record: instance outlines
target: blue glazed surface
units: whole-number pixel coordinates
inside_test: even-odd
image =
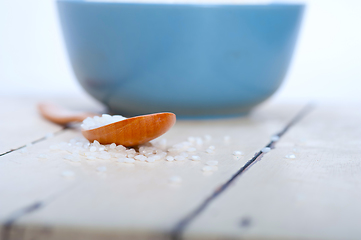
[[[243,114],[272,95],[280,85],[284,78],[291,59],[305,5],[299,4],[237,5],[148,4],[100,2],[89,2],[70,0],[57,0],[65,40],[73,69],[79,82],[88,93],[108,106],[112,112],[128,116],[157,112],[169,111],[183,117],[212,116],[221,116]]]

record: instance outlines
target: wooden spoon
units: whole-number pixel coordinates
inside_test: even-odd
[[[118,145],[122,145],[127,147],[134,146],[145,143],[160,136],[166,132],[175,124],[176,120],[175,114],[166,112],[164,113],[159,113],[139,116],[127,119],[97,128],[89,130],[82,130],[82,135],[86,138],[91,142],[95,140],[102,144],[108,144],[115,143]]]
[[[99,116],[101,114],[90,113],[86,112],[72,111],[61,107],[51,103],[39,103],[38,106],[39,111],[44,118],[52,122],[57,124],[64,125],[68,124],[72,122],[81,122],[88,117],[93,117],[98,115]]]
[[[127,147],[134,146],[145,143],[160,136],[169,130],[176,122],[176,115],[172,113],[159,113],[139,116],[127,119],[100,127],[88,130],[82,130],[82,135],[91,142],[95,140],[102,144],[108,144],[115,143],[118,145],[122,145]],[[73,112],[55,105],[47,103],[43,103],[38,106],[40,112],[43,117],[55,123],[64,125],[73,122],[80,122],[88,117],[92,117],[99,114],[79,112]]]

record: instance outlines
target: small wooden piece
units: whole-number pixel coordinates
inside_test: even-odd
[[[110,124],[97,128],[89,130],[82,130],[82,135],[86,138],[91,142],[95,140],[102,144],[108,144],[115,143],[119,145],[128,146],[126,147],[134,146],[145,143],[158,137],[162,135],[166,132],[175,124],[176,120],[175,114],[171,113],[158,113],[156,114],[144,115],[126,119],[121,121]]]

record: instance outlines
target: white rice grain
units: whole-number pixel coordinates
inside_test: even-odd
[[[136,161],[132,158],[125,158],[124,161],[126,163],[133,163]]]
[[[201,158],[199,156],[195,155],[193,155],[192,157],[191,155],[191,160],[196,161],[200,161]]]
[[[143,162],[147,160],[147,157],[143,155],[138,155],[134,157],[134,159],[139,161],[143,161]]]
[[[262,149],[261,150],[262,153],[266,153],[270,151],[272,149],[268,147],[266,147]]]
[[[241,156],[243,153],[240,151],[234,151],[232,154],[235,156]]]
[[[174,161],[174,157],[172,156],[168,156],[167,155],[166,160],[172,162],[170,161]]]
[[[94,156],[89,155],[88,157],[87,155],[87,159],[90,160],[96,160],[96,157]]]
[[[213,167],[211,166],[204,166],[202,169],[202,171],[207,172],[209,172],[213,170]]]
[[[45,137],[47,139],[49,139],[53,137],[54,135],[54,134],[50,132],[46,134]]]
[[[201,146],[203,145],[203,140],[201,138],[197,137],[196,140],[196,145]]]
[[[277,135],[275,135],[271,137],[271,141],[277,141],[281,138]]]
[[[297,157],[293,154],[289,154],[289,155],[284,156],[289,159],[294,159]]]
[[[210,154],[214,154],[216,152],[214,150],[210,149],[206,149],[206,153]]]
[[[48,159],[49,158],[48,155],[44,154],[40,154],[39,156],[38,154],[38,158],[44,159]]]
[[[156,158],[153,156],[151,156],[146,159],[147,162],[152,163],[156,161]]]
[[[125,162],[127,158],[119,158],[116,160],[120,163],[124,163]]]
[[[107,125],[127,119],[128,118],[122,117],[124,116],[116,115],[112,116],[107,114],[103,114],[101,117],[97,116],[93,117],[94,118],[89,117],[84,120],[81,125],[82,129],[87,130],[88,130],[100,127]]]
[[[178,155],[173,158],[177,161],[184,161],[186,157],[185,157],[181,155]]]
[[[218,165],[218,161],[212,160],[213,161],[208,161],[207,160],[206,165],[211,166],[217,166]]]

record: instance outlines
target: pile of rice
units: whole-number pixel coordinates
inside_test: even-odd
[[[66,152],[69,154],[64,155],[64,159],[75,161],[81,161],[82,159],[91,160],[110,160],[112,159],[124,163],[133,163],[136,161],[145,162],[149,162],[149,163],[162,160],[171,161],[183,161],[188,159],[194,161],[199,161],[201,157],[195,155],[196,147],[203,145],[203,140],[200,138],[196,138],[198,142],[192,142],[186,141],[176,144],[169,148],[167,146],[167,140],[165,139],[142,145],[137,148],[127,148],[121,145],[112,144],[104,145],[95,140],[93,143],[89,143],[86,139],[83,138],[71,139],[70,142],[64,142],[50,146],[50,150],[61,150]]]
[[[120,115],[114,115],[112,116],[108,114],[104,114],[100,117],[98,116],[90,117],[86,118],[83,122],[81,126],[82,129],[84,130],[88,130],[96,128],[110,124],[127,119],[127,118],[124,117]]]

